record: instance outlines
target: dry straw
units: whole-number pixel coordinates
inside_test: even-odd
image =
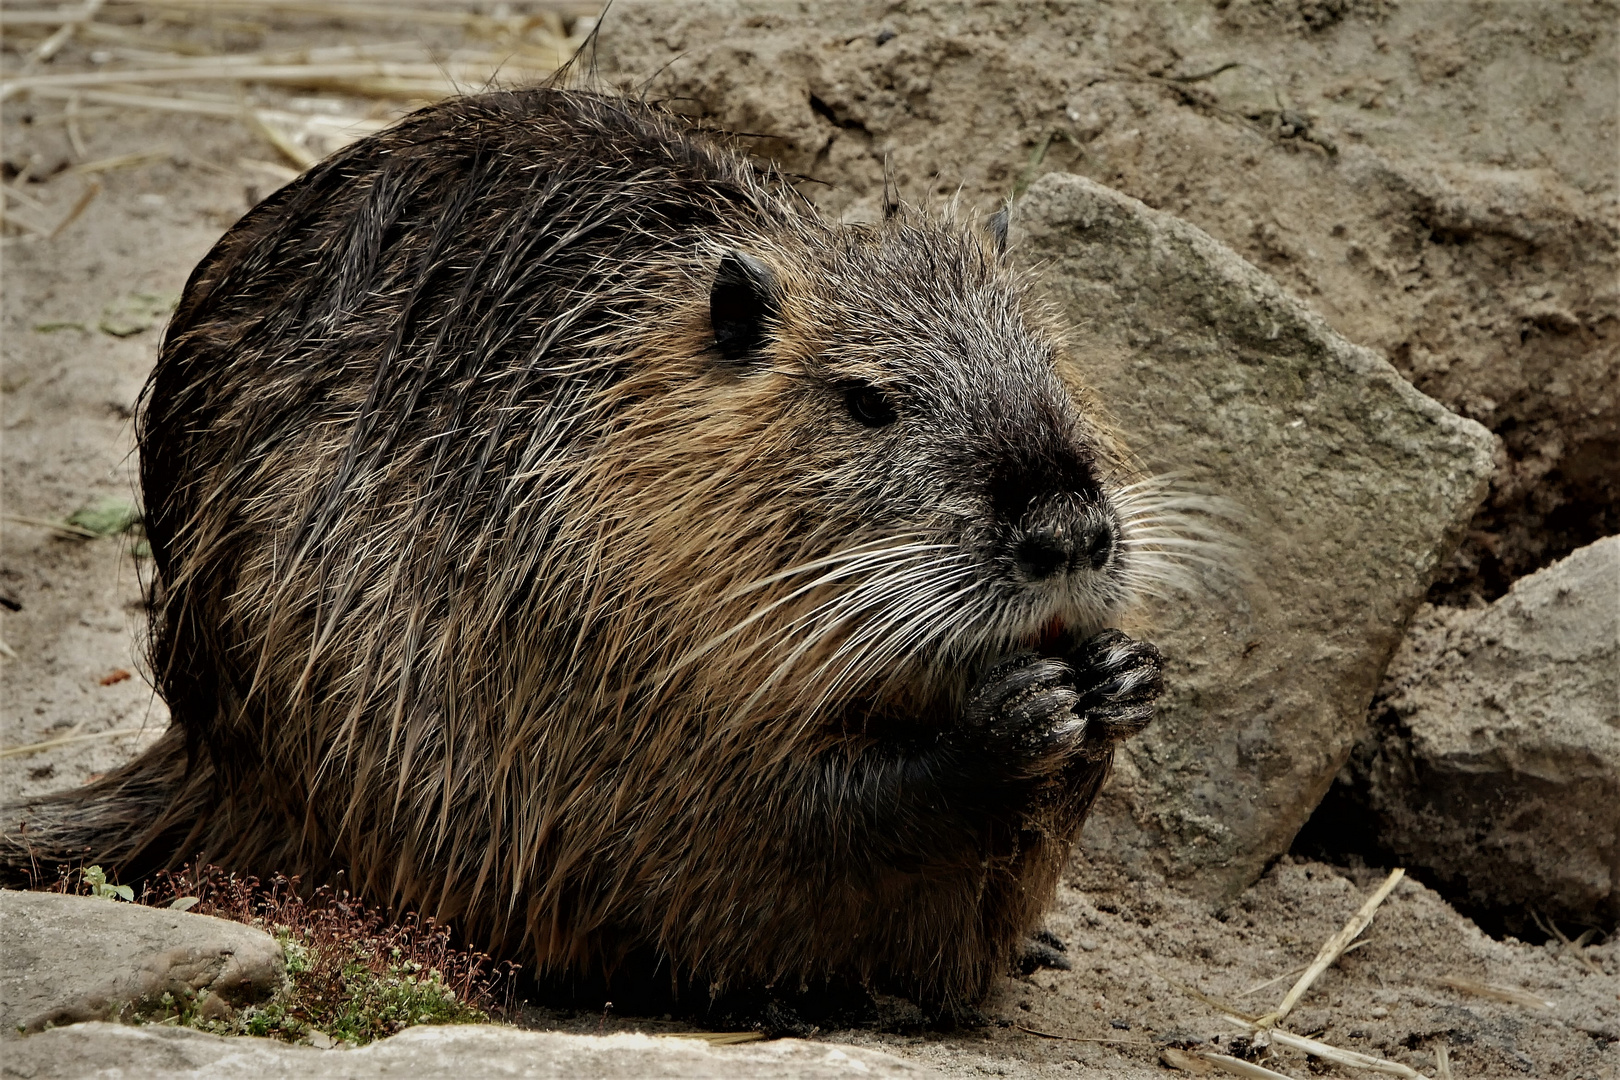
[[[1274,1012],[1264,1017],[1258,1022],[1260,1027],[1269,1028],[1283,1021],[1320,975],[1339,958],[1370,923],[1377,909],[1404,877],[1405,869],[1398,868],[1392,871],[1380,887],[1342,928],[1325,942],[1315,959],[1287,994]]]
[[[1540,1011],[1555,1009],[1556,1002],[1519,988],[1481,982],[1457,976],[1447,975],[1434,980],[1439,984],[1468,994]]]
[[[9,748],[0,749],[0,759],[29,755],[60,746],[82,742],[126,736],[133,736],[145,733],[147,728],[126,728],[81,734],[75,734]]]
[[[1249,1061],[1223,1054],[1206,1052],[1199,1054],[1199,1058],[1217,1070],[1232,1075],[1260,1080],[1293,1080],[1293,1078]]]
[[[1287,1031],[1279,1026],[1320,976],[1342,956],[1358,947],[1355,941],[1371,922],[1378,909],[1404,877],[1404,869],[1395,869],[1342,928],[1328,938],[1274,1010],[1262,1016],[1249,1015],[1157,971],[1171,985],[1222,1014],[1231,1023],[1250,1033],[1252,1046],[1262,1053],[1272,1047],[1281,1047],[1355,1070],[1398,1077],[1404,1080],[1430,1080],[1426,1075],[1406,1064],[1342,1048]],[[1166,1052],[1166,1062],[1186,1070],[1194,1061],[1227,1074],[1250,1077],[1285,1077],[1281,1073],[1246,1060],[1214,1052],[1195,1049]],[[1296,974],[1292,971],[1244,990],[1241,996],[1258,992]]]
[[[574,1],[526,4],[529,13],[486,15],[457,0],[397,5],[336,0],[91,0],[72,9],[8,3],[0,18],[8,36],[42,34],[19,67],[0,83],[0,100],[22,97],[65,104],[61,115],[36,117],[35,122],[63,122],[75,163],[68,173],[94,174],[152,163],[169,155],[155,150],[89,161],[86,123],[138,110],[216,117],[240,122],[274,149],[275,155],[300,171],[358,138],[379,130],[407,109],[458,93],[542,81],[577,52],[601,4]],[[296,19],[383,29],[406,40],[223,54],[207,42],[225,40],[226,32],[264,33]],[[53,225],[39,219],[58,215],[18,190],[28,179],[24,174],[4,189],[0,217],[27,241],[56,238],[82,214],[102,188],[94,181]],[[306,110],[269,106],[247,99],[248,87],[293,88],[331,95],[301,100]],[[100,50],[94,69],[62,70],[67,45],[75,40]],[[460,29],[466,40],[451,49],[430,48],[421,35]]]

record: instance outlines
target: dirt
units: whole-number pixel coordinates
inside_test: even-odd
[[[929,183],[991,206],[1023,178],[1036,145],[1056,131],[1035,171],[1080,171],[1196,222],[1278,276],[1352,339],[1384,349],[1420,386],[1505,435],[1498,489],[1440,597],[1464,601],[1553,558],[1581,538],[1613,531],[1614,394],[1614,8],[1610,5],[1406,5],[1321,3],[1046,8],[886,5],[838,36],[824,25],[801,32],[785,69],[827,80],[794,114],[746,111],[767,98],[689,60],[668,85],[738,128],[789,133],[760,145],[802,172],[838,172],[839,185],[816,195],[833,212],[873,213],[886,153],[907,193]],[[161,149],[155,160],[98,174],[102,190],[58,236],[8,234],[3,243],[4,550],[0,557],[4,690],[0,746],[139,728],[0,761],[5,798],[79,785],[128,758],[167,723],[141,663],[143,565],[130,535],[86,541],[17,520],[55,521],[99,497],[132,498],[131,412],[158,345],[158,326],[117,338],[97,328],[105,309],[135,294],[174,295],[215,238],[274,183],[272,170],[243,163],[275,152],[238,122],[120,110],[79,121],[88,160]],[[904,1053],[954,1075],[1162,1076],[1166,1042],[1239,1034],[1184,986],[1258,1014],[1277,1003],[1290,980],[1244,992],[1304,965],[1383,877],[1383,869],[1284,859],[1224,912],[1078,859],[1048,924],[1069,946],[1074,969],[1005,980],[988,1004],[989,1026],[958,1032],[828,1034]],[[1488,937],[1424,886],[1409,880],[1383,905],[1361,947],[1329,970],[1292,1016],[1291,1029],[1437,1074],[1442,1045],[1457,1077],[1620,1077],[1620,948],[1613,937],[1577,950]],[[57,101],[4,104],[4,159],[17,166],[37,153],[46,170],[77,160]],[[1303,108],[1316,141],[1283,136],[1281,111],[1239,104],[1255,82],[1168,84],[1237,56],[1272,74],[1258,84]],[[690,7],[670,11],[667,50],[749,49],[748,34]],[[7,208],[50,229],[79,201],[93,178],[62,172],[21,185],[39,208]],[[608,1011],[545,1019],[572,1030],[659,1029],[657,1018],[617,1018]],[[1281,1050],[1270,1066],[1292,1076],[1350,1074]],[[280,31],[284,39],[332,44],[339,31],[312,23]],[[55,61],[65,70],[90,65],[86,50],[71,44]],[[886,27],[895,63],[872,61]],[[788,8],[757,31],[783,37]],[[285,103],[296,95],[264,90],[258,99]],[[1135,73],[1090,80],[1085,69]],[[968,57],[969,77],[945,61]]]
[[[1276,1008],[1304,967],[1386,876],[1383,868],[1345,868],[1286,856],[1230,907],[1217,911],[1152,884],[1128,880],[1081,857],[1063,884],[1046,926],[1066,943],[1073,968],[1004,979],[985,1006],[987,1026],[959,1032],[878,1033],[860,1030],[827,1031],[821,1037],[878,1048],[922,1061],[952,1076],[1142,1078],[1172,1075],[1163,1061],[1165,1047],[1192,1046],[1231,1054],[1244,1029],[1224,1019],[1203,997],[1255,1016]],[[1286,1026],[1330,1044],[1401,1063],[1434,1078],[1437,1053],[1446,1053],[1455,1077],[1533,1077],[1593,1080],[1620,1077],[1620,947],[1614,940],[1576,956],[1561,947],[1491,939],[1428,888],[1407,878],[1379,909],[1361,947],[1345,956],[1301,999]],[[606,1007],[570,1015],[535,1014],[546,1025],[577,1032],[690,1030],[682,1023],[616,1015]],[[1354,1074],[1280,1049],[1266,1066],[1289,1076]],[[1510,1003],[1489,994],[1518,996]]]

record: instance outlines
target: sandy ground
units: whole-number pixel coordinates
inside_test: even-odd
[[[1243,1031],[1198,997],[1203,995],[1255,1016],[1275,1008],[1324,940],[1339,929],[1386,876],[1381,868],[1350,869],[1285,857],[1229,908],[1218,913],[1155,885],[1128,881],[1080,857],[1064,884],[1046,926],[1068,943],[1073,969],[1004,979],[985,1007],[992,1023],[972,1031],[892,1033],[833,1031],[822,1036],[916,1058],[952,1076],[1139,1078],[1170,1075],[1162,1057],[1167,1046],[1197,1045],[1230,1053]],[[1443,1052],[1455,1077],[1614,1078],[1620,1072],[1620,949],[1614,942],[1573,955],[1555,944],[1540,947],[1489,938],[1431,891],[1408,877],[1380,908],[1360,945],[1322,976],[1289,1017],[1288,1027],[1338,1047],[1387,1058],[1434,1078]],[[685,1025],[603,1012],[533,1013],[530,1021],[577,1032],[686,1030]],[[1288,1077],[1357,1075],[1281,1049],[1266,1065]]]
[[[71,742],[39,753],[0,759],[0,784],[7,799],[83,783],[127,758],[162,729],[167,715],[141,674],[142,565],[128,536],[84,541],[27,522],[59,520],[97,497],[132,498],[131,412],[159,342],[159,327],[119,338],[97,329],[106,309],[133,294],[178,294],[191,267],[234,219],[269,188],[266,172],[241,160],[273,156],[261,140],[233,121],[122,113],[81,122],[88,159],[161,149],[154,161],[100,174],[101,191],[78,219],[54,237],[6,238],[3,249],[4,551],[0,558],[0,635],[15,655],[0,661],[0,746],[16,747],[48,739],[137,729],[137,733]],[[1292,977],[1383,878],[1383,870],[1283,860],[1228,909],[1215,913],[1150,883],[1125,881],[1081,858],[1066,881],[1048,925],[1070,945],[1073,969],[1004,980],[989,1004],[990,1027],[957,1033],[827,1033],[920,1059],[954,1075],[1162,1076],[1165,1043],[1239,1034],[1189,989],[1259,1014],[1280,1000]],[[1437,1077],[1443,1053],[1456,1077],[1620,1078],[1620,946],[1613,940],[1581,951],[1488,938],[1424,886],[1408,880],[1385,903],[1360,948],[1327,973],[1296,1010],[1291,1027],[1345,1047],[1388,1057]],[[6,162],[74,160],[57,103],[13,102],[4,107]],[[80,199],[91,179],[62,173],[26,187],[33,219],[51,226]],[[535,1014],[534,1020],[576,1030],[664,1027],[658,1020],[587,1012],[574,1016]],[[1281,1050],[1269,1064],[1289,1076],[1350,1074]]]

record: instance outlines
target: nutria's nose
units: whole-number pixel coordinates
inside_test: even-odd
[[[1075,529],[1049,526],[1032,529],[1015,547],[1015,557],[1018,565],[1031,579],[1041,580],[1081,568],[1100,569],[1107,564],[1115,544],[1114,528],[1106,519],[1093,516]]]
[[[1072,541],[1058,530],[1047,528],[1034,531],[1019,543],[1016,550],[1016,558],[1021,569],[1032,578],[1039,580],[1051,577],[1067,566],[1073,551]]]

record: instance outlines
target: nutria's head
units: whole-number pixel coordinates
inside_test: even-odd
[[[1157,509],[1134,504],[1121,452],[1069,376],[1057,332],[1001,249],[998,232],[904,210],[878,225],[806,225],[711,243],[681,285],[687,299],[643,353],[641,373],[620,385],[622,444],[608,455],[635,475],[641,523],[622,527],[658,538],[601,552],[603,563],[645,558],[684,575],[689,598],[672,630],[728,679],[786,682],[826,698],[873,685],[932,683],[951,693],[982,668],[1022,648],[1059,649],[1115,623],[1153,562],[1140,534]]]

